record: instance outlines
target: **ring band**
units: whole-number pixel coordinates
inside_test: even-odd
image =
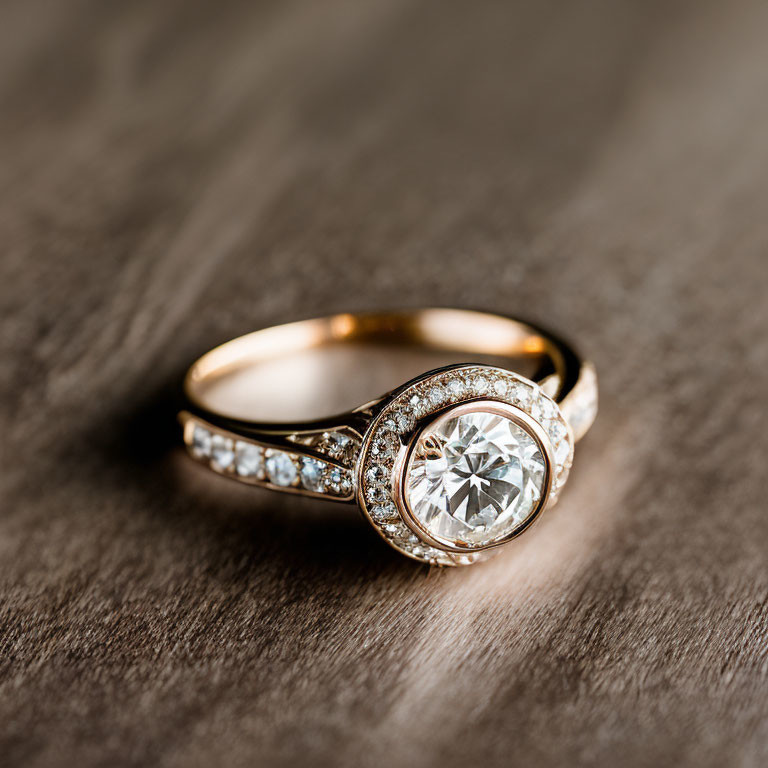
[[[527,529],[558,498],[572,465],[574,444],[590,427],[597,413],[597,381],[594,367],[581,359],[570,345],[539,327],[501,315],[454,309],[424,309],[395,312],[337,315],[271,327],[229,341],[200,357],[188,371],[184,384],[187,405],[179,415],[189,455],[215,471],[248,484],[357,505],[379,534],[398,551],[419,561],[439,565],[464,565],[479,561]],[[368,370],[365,357],[354,363],[358,348],[366,345],[384,349],[462,356],[462,360],[428,370],[349,410],[319,419],[265,420],[264,413],[285,406],[286,390],[295,385],[304,394],[316,385],[313,374],[326,359],[333,368],[335,349],[351,353],[348,381]],[[304,355],[305,359],[274,383],[274,365]],[[229,406],[237,399],[263,409],[256,417]],[[528,378],[511,370],[522,363],[532,368]],[[267,381],[263,392],[253,395],[253,383]]]

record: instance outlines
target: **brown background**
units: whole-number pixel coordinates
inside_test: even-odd
[[[488,2],[337,0],[322,2],[133,2],[4,0],[0,14],[0,259],[2,456],[0,534],[0,753],[3,766],[511,765],[758,766],[768,762],[768,518],[766,514],[768,350],[768,6],[762,0],[722,2]],[[485,307],[537,318],[577,338],[599,366],[602,415],[578,452],[572,480],[557,511],[496,561],[469,570],[431,571],[396,556],[348,509],[245,489],[193,467],[179,452],[171,398],[187,363],[212,344],[262,325],[330,311],[427,304]]]

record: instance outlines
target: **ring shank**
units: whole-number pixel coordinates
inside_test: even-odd
[[[534,325],[497,314],[455,309],[421,309],[401,311],[335,315],[266,328],[229,341],[203,355],[188,371],[184,384],[189,412],[222,429],[253,438],[274,440],[284,434],[344,427],[362,432],[366,421],[360,414],[378,401],[348,404],[355,410],[306,421],[270,421],[237,418],[225,413],[210,398],[211,384],[245,369],[256,375],[273,361],[294,354],[339,345],[373,344],[390,348],[408,348],[428,352],[443,351],[498,359],[500,367],[513,368],[523,359],[531,362],[534,370],[530,377],[558,402],[577,439],[585,433],[594,417],[595,404],[585,402],[597,398],[593,367],[581,360],[572,347],[553,334]]]
[[[273,360],[309,350],[319,350],[330,345],[376,344],[390,348],[399,347],[432,352],[441,351],[496,358],[502,367],[512,367],[522,359],[528,359],[534,366],[533,379],[539,382],[547,381],[552,394],[559,403],[566,400],[578,381],[583,365],[571,348],[552,334],[528,323],[494,314],[454,309],[424,309],[410,311],[357,314],[342,314],[276,326],[242,336],[219,346],[204,355],[190,368],[185,381],[185,392],[191,404],[205,411],[218,412],[222,409],[210,401],[210,382],[249,368],[256,374]],[[275,428],[278,424],[262,421],[265,429]]]

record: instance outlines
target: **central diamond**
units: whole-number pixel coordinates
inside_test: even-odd
[[[407,503],[413,515],[423,528],[440,540],[477,547],[501,541],[527,520],[540,504],[546,479],[546,461],[539,444],[531,433],[510,418],[488,411],[477,410],[454,415],[449,412],[427,426],[419,437],[410,461],[404,490]]]

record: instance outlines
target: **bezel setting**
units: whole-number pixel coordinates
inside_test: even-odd
[[[539,423],[519,409],[506,403],[484,399],[480,399],[448,407],[426,422],[421,430],[416,430],[397,458],[392,475],[392,490],[395,506],[401,513],[403,520],[416,535],[431,546],[450,552],[461,554],[489,549],[500,546],[521,533],[532,523],[546,504],[552,484],[554,458],[549,438]],[[419,519],[412,509],[405,489],[409,473],[413,470],[413,462],[422,435],[430,430],[435,424],[444,420],[472,413],[492,414],[507,419],[523,429],[537,444],[545,461],[545,470],[540,497],[535,507],[511,532],[482,544],[458,543],[431,533]]]
[[[567,479],[572,462],[574,439],[572,431],[556,403],[533,382],[505,369],[480,365],[458,365],[425,374],[395,391],[386,401],[372,422],[364,437],[357,469],[358,502],[364,514],[383,538],[398,551],[421,562],[440,565],[466,565],[487,557],[490,553],[528,529],[547,507],[555,503]],[[546,470],[540,499],[535,509],[501,538],[483,544],[469,544],[444,540],[427,531],[410,509],[404,491],[411,457],[421,435],[435,420],[473,412],[487,412],[499,415],[517,424],[537,442],[545,460]]]

